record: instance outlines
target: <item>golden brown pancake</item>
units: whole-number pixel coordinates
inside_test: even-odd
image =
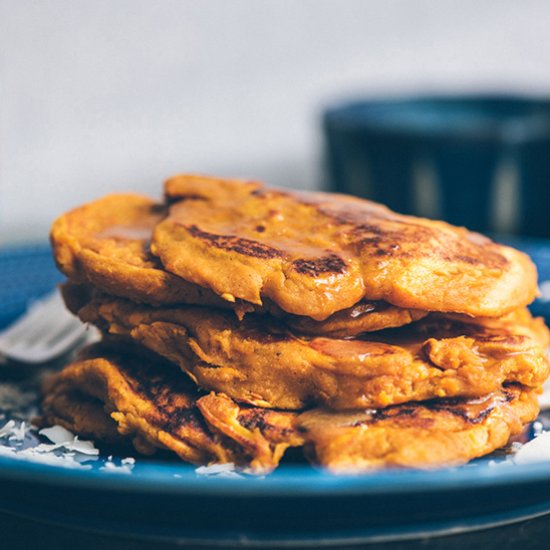
[[[169,216],[155,227],[151,248],[167,270],[189,281],[210,289],[227,300],[241,299],[261,306],[267,299],[288,313],[323,320],[336,312],[353,306],[362,299],[384,301],[405,309],[463,313],[474,316],[498,317],[526,305],[537,295],[536,268],[526,255],[475,233],[441,222],[396,214],[383,206],[366,200],[337,194],[294,192],[268,189],[259,183],[183,175],[169,180],[165,187],[166,200],[171,204]]]
[[[335,472],[358,472],[389,467],[431,468],[461,464],[505,445],[511,436],[520,432],[524,424],[534,419],[538,411],[536,392],[509,387],[475,400],[446,399],[421,403],[409,403],[384,409],[343,412],[315,409],[305,412],[287,412],[244,406],[221,394],[202,395],[173,371],[174,366],[136,349],[120,348],[100,344],[86,350],[82,357],[51,378],[46,384],[41,425],[60,424],[82,437],[93,438],[98,443],[119,443],[130,439],[139,453],[150,454],[158,448],[172,450],[183,460],[196,464],[235,463],[253,473],[266,473],[275,468],[287,447],[305,445],[308,458],[314,463]]]
[[[115,348],[103,343],[86,350],[80,359],[69,365],[47,382],[44,393],[42,425],[59,424],[82,436],[110,443],[117,443],[130,439],[139,452],[150,454],[157,448],[165,448],[175,452],[181,459],[195,464],[234,463],[255,473],[265,473],[276,467],[286,448],[302,444],[302,438],[293,427],[294,416],[287,412],[270,411],[239,405],[223,396],[199,394],[195,386],[181,375],[177,368],[158,357],[126,347]]]
[[[83,321],[93,323],[104,332],[135,341],[178,365],[203,389],[224,393],[236,400],[264,408],[299,409],[316,404],[336,409],[356,409],[368,407],[384,407],[413,400],[420,401],[437,397],[480,396],[496,390],[505,382],[516,382],[528,387],[538,387],[548,377],[550,366],[538,335],[539,325],[527,312],[523,323],[511,324],[507,321],[500,326],[495,319],[492,327],[430,317],[404,327],[370,334],[363,338],[298,337],[272,317],[248,315],[240,323],[231,312],[188,306],[153,308],[106,296],[98,296],[79,309],[78,314]]]
[[[106,292],[140,302],[152,304],[198,303],[222,307],[228,304],[208,290],[188,282],[164,270],[158,259],[150,253],[149,246],[153,228],[165,215],[165,207],[149,198],[135,194],[113,194],[89,203],[62,215],[54,222],[51,232],[51,240],[54,256],[59,269],[73,281],[89,283]]]
[[[414,468],[431,469],[444,466],[455,466],[489,453],[505,445],[512,435],[519,434],[525,424],[535,419],[539,410],[536,390],[526,391],[518,387],[509,387],[475,400],[447,399],[422,403],[411,403],[380,410],[355,411],[347,413],[318,409],[314,409],[298,416],[298,424],[307,442],[307,450],[311,460],[335,472],[357,473],[384,468]]]
[[[217,296],[209,290],[188,282],[164,270],[158,259],[150,253],[149,246],[153,228],[165,215],[167,208],[149,198],[133,194],[122,194],[108,196],[75,209],[58,218],[52,227],[51,236],[55,259],[61,271],[73,281],[88,283],[107,293],[152,305],[169,305],[181,303],[200,304],[234,309],[239,317],[255,309],[261,312],[262,308],[239,300],[230,302]],[[288,322],[298,330],[308,334],[331,334],[339,332],[349,335],[405,324],[422,316],[421,312],[400,309],[381,302],[371,303],[360,303],[348,310],[340,312],[323,322],[316,322],[310,319],[290,316]],[[282,312],[271,304],[269,309],[281,317]]]

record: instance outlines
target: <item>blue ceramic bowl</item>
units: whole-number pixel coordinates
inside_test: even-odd
[[[324,123],[331,188],[335,190],[366,197],[386,204],[399,212],[445,219],[449,222],[485,232],[495,231],[537,236],[550,236],[550,218],[547,211],[550,204],[550,99],[535,99],[507,96],[473,96],[469,97],[428,97],[404,99],[359,101],[336,105],[325,112]]]

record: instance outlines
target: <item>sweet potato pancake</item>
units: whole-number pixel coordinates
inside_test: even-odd
[[[95,324],[103,332],[133,340],[180,366],[201,388],[224,393],[237,400],[258,406],[285,409],[298,409],[317,403],[336,409],[382,407],[408,401],[454,396],[480,396],[494,391],[505,382],[517,382],[529,387],[540,386],[548,375],[550,367],[538,335],[539,324],[526,312],[523,323],[511,324],[506,320],[501,327],[495,319],[491,327],[429,317],[405,327],[370,334],[362,338],[299,337],[278,321],[267,316],[248,315],[240,322],[231,312],[190,306],[153,308],[106,296],[96,296],[77,311],[81,320]]]
[[[476,400],[445,399],[423,403],[411,403],[380,410],[356,411],[348,413],[340,413],[328,410],[314,409],[299,416],[298,423],[307,442],[307,449],[311,460],[335,472],[359,472],[391,467],[407,467],[427,469],[445,466],[456,466],[506,445],[511,436],[520,433],[525,424],[535,419],[538,413],[537,390],[525,391],[518,387],[512,386]]]
[[[163,205],[143,196],[132,194],[120,194],[108,196],[75,209],[59,217],[52,226],[51,239],[55,258],[59,269],[73,281],[88,283],[107,293],[152,305],[169,305],[181,303],[199,304],[234,309],[239,317],[252,310],[262,312],[264,308],[248,304],[240,300],[228,301],[217,296],[210,290],[191,283],[164,270],[158,259],[150,253],[149,246],[154,227],[166,215],[166,209]],[[353,334],[406,324],[426,314],[422,312],[398,308],[382,302],[361,302],[352,308],[338,313],[324,322],[316,322],[308,318],[290,316],[288,323],[307,334],[331,334],[341,332]],[[271,303],[269,309],[280,317],[284,313]]]
[[[149,246],[153,228],[165,215],[165,207],[149,198],[135,194],[113,194],[75,209],[59,217],[52,226],[51,239],[55,260],[60,270],[72,280],[91,284],[104,291],[115,295],[150,304],[198,303],[222,307],[227,303],[208,290],[188,282],[164,270],[157,258],[150,253]]]
[[[341,413],[323,409],[313,409],[304,413],[275,411],[240,405],[225,395],[212,393],[203,396],[163,360],[138,350],[101,344],[86,350],[80,359],[69,365],[46,383],[41,425],[59,424],[83,436],[110,443],[131,440],[138,452],[151,455],[157,448],[172,450],[183,460],[196,464],[226,463],[232,462],[253,473],[266,473],[275,468],[287,448],[305,445],[307,455],[312,462],[336,472],[357,472],[385,467],[429,468],[460,464],[505,445],[511,435],[520,432],[524,424],[534,419],[538,411],[536,391],[523,391],[516,387],[507,388],[477,400],[442,400],[423,403],[410,403],[384,409]]]
[[[535,267],[526,255],[475,233],[441,222],[396,214],[383,206],[369,201],[342,195],[285,191],[268,189],[259,183],[192,176],[179,176],[167,181],[165,188],[166,200],[171,203],[169,216],[155,227],[151,248],[167,270],[189,281],[210,289],[227,300],[241,299],[261,306],[268,299],[288,313],[324,320],[337,311],[351,307],[362,299],[383,301],[407,309],[465,313],[474,316],[500,316],[529,304],[537,294]]]
[[[101,344],[85,350],[82,357],[48,380],[44,392],[42,425],[59,424],[83,436],[110,443],[131,440],[138,451],[150,455],[158,448],[173,450],[181,459],[195,464],[222,463],[232,462],[257,473],[265,473],[276,467],[286,448],[302,444],[302,436],[293,428],[294,417],[292,413],[273,411],[239,405],[223,396],[209,395],[201,396],[194,385],[182,376],[175,366],[146,352]]]

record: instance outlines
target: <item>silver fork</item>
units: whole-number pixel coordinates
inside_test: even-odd
[[[45,297],[33,303],[24,315],[0,333],[0,362],[4,362],[8,359],[31,364],[45,363],[61,355],[85,340],[87,331],[85,325],[68,312],[61,298],[59,291],[57,289]]]

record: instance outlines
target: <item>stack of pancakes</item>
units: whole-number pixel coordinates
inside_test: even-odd
[[[193,464],[233,463],[254,473],[273,470],[289,447],[301,448],[309,461],[334,471],[363,471],[387,467],[428,468],[460,464],[502,447],[538,415],[537,395],[550,370],[546,354],[549,330],[525,308],[537,294],[536,270],[526,255],[474,233],[441,222],[399,215],[376,203],[341,195],[273,190],[255,182],[183,175],[167,181],[163,203],[133,194],[111,195],[66,213],[55,222],[51,235],[56,263],[69,280],[62,288],[66,304],[82,321],[99,327],[104,341],[84,350],[78,359],[48,381],[45,388],[42,423],[58,423],[82,436],[110,443],[129,441],[143,454],[166,448]]]

